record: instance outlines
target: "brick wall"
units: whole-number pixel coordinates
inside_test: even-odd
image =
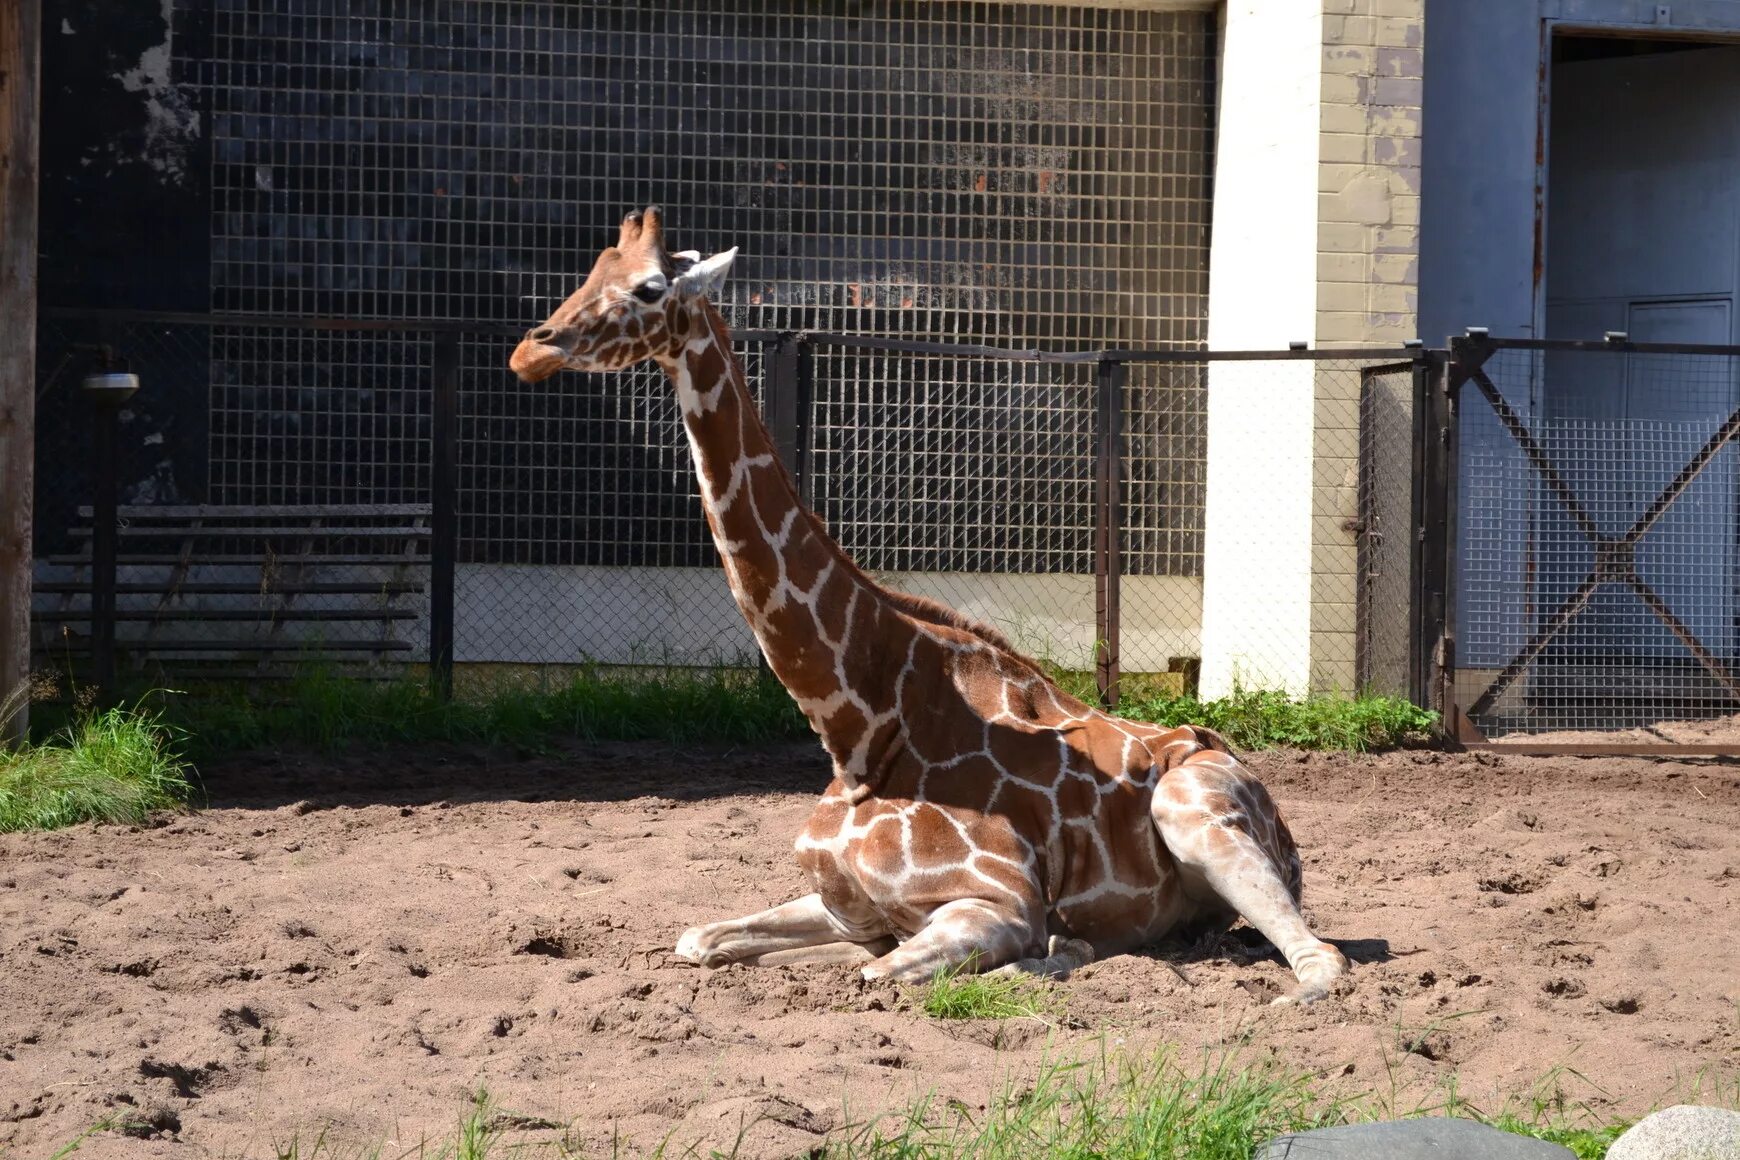
[[[1319,345],[1393,347],[1416,336],[1418,225],[1420,218],[1420,135],[1423,65],[1424,0],[1323,0],[1323,20],[1316,341]],[[1344,526],[1357,516],[1358,375],[1325,371],[1317,376],[1313,428],[1311,651],[1313,687],[1352,689],[1355,683],[1356,536]]]

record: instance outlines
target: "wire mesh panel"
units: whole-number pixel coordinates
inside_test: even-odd
[[[1380,694],[1409,697],[1414,691],[1413,616],[1416,525],[1415,486],[1418,475],[1413,443],[1415,367],[1412,363],[1369,367],[1361,374],[1357,600],[1357,677],[1360,687]]]
[[[478,338],[462,342],[459,468],[459,566],[456,582],[456,660],[473,663],[745,664],[755,656],[755,644],[730,596],[701,508],[696,477],[672,385],[652,364],[609,376],[567,373],[538,384],[522,384],[505,367],[508,342]],[[758,343],[738,346],[753,393],[759,399],[762,353]]]
[[[402,503],[428,499],[430,452],[430,335],[413,331],[360,333],[222,326],[211,330],[210,491],[212,502],[230,504]]]
[[[1214,61],[1213,14],[1040,4],[753,0],[603,0],[558,4],[463,0],[406,6],[343,0],[215,0],[208,72],[213,98],[214,308],[339,316],[528,320],[565,295],[624,210],[659,200],[686,247],[743,250],[729,313],[740,324],[908,334],[957,341],[996,337],[1129,345],[1200,338],[1205,305]]]
[[[1093,367],[825,349],[817,354],[810,426],[813,448],[808,485],[814,506],[836,538],[858,562],[897,588],[939,599],[999,628],[1021,647],[1067,667],[1085,670],[1091,663],[1094,635],[1092,563],[1094,432]]]
[[[1740,612],[1740,453],[1732,443],[1740,427],[1740,356],[1553,349],[1498,351],[1463,391],[1458,701],[1489,736],[1566,731],[1585,736],[1633,729],[1640,740],[1702,741],[1740,711],[1736,625]]]
[[[1132,364],[1123,393],[1119,528],[1121,584],[1120,658],[1126,686],[1135,691],[1144,685],[1141,674],[1168,674],[1146,682],[1170,693],[1194,692],[1201,654],[1203,546],[1207,460],[1207,430],[1203,402],[1207,378],[1206,363]]]
[[[1060,4],[651,0],[546,4],[460,0],[405,6],[362,0],[215,0],[197,5],[202,35],[175,39],[175,72],[211,109],[211,306],[219,311],[308,317],[534,323],[568,294],[627,208],[662,202],[676,244],[705,251],[742,248],[721,305],[736,327],[893,334],[907,338],[1083,349],[1199,343],[1205,314],[1215,55],[1213,14]],[[512,341],[478,335],[461,344],[458,660],[505,662],[743,659],[751,643],[717,576],[669,390],[655,371],[522,387],[502,369]],[[1074,396],[1036,370],[844,356],[818,369],[817,486],[841,486],[842,536],[878,567],[908,575],[1087,576],[1089,450]],[[203,459],[182,484],[208,503],[387,503],[428,498],[432,421],[430,344],[414,334],[226,328],[210,331],[185,380],[204,394],[196,408]],[[1141,366],[1129,374],[1123,565],[1131,577],[1200,586],[1204,447],[1201,374]],[[744,349],[752,384],[761,379],[757,350]],[[1190,602],[1167,590],[1165,620]]]

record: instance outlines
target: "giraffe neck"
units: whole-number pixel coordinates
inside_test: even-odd
[[[872,758],[898,730],[896,687],[910,649],[887,593],[858,568],[804,505],[750,394],[723,318],[703,299],[677,306],[672,331],[684,341],[658,362],[674,382],[699,481],[704,510],[735,599],[776,677],[790,692],[853,789],[867,775]]]

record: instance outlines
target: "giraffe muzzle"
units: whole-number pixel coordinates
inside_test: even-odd
[[[568,352],[557,346],[537,341],[529,336],[519,343],[509,360],[509,367],[523,383],[535,383],[548,379],[564,368],[570,356]]]

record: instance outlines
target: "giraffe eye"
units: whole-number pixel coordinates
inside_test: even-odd
[[[632,292],[635,297],[644,303],[650,304],[655,303],[663,297],[667,288],[666,280],[661,276],[655,276],[635,286]]]

